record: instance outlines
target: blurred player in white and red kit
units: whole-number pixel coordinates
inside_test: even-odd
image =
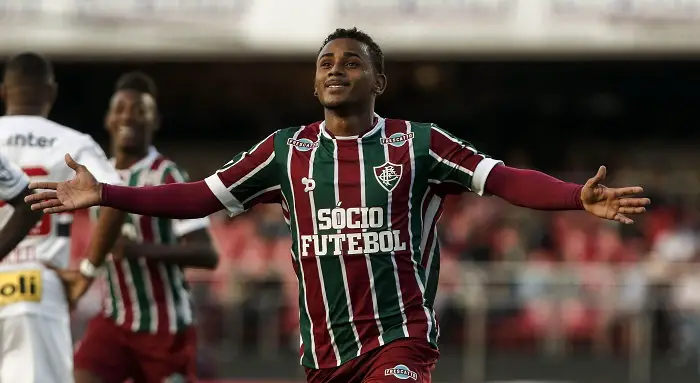
[[[0,382],[26,383],[64,383],[73,381],[72,341],[69,324],[69,306],[61,279],[52,268],[66,268],[69,262],[70,229],[72,220],[72,214],[44,215],[28,235],[0,264],[0,284],[15,286],[0,289]],[[57,179],[69,180],[73,173],[65,168],[63,156],[66,151],[90,163],[98,178],[107,182],[122,183],[118,174],[110,164],[104,152],[91,137],[51,121],[47,119],[57,94],[52,65],[42,56],[32,53],[23,53],[9,59],[5,68],[1,94],[5,104],[5,115],[0,118],[0,152],[25,172],[32,180]],[[96,227],[96,233],[104,236],[105,249],[92,247],[91,251],[99,253],[108,251],[116,239],[121,224],[114,224],[124,217],[124,213],[109,208]],[[0,208],[0,224],[5,224],[13,209],[7,205]],[[91,270],[85,268],[84,273],[91,274]]]

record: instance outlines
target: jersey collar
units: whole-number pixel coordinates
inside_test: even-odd
[[[146,156],[131,166],[127,169],[122,169],[125,170],[132,171],[141,170],[145,168],[150,167],[153,162],[160,154],[154,146],[150,146],[148,149],[148,152]],[[110,160],[111,165],[114,167],[116,163],[116,160],[113,156]]]
[[[350,140],[369,137],[384,129],[385,125],[385,119],[374,112],[374,116],[378,119],[374,127],[360,136],[347,136],[337,137],[333,136],[326,130],[325,125],[326,125],[325,120],[320,124],[320,129],[321,135],[328,139],[335,140],[333,139],[342,140]]]

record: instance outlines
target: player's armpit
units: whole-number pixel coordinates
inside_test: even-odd
[[[0,231],[0,261],[8,254],[22,241],[41,218],[43,214],[41,211],[32,211],[29,205],[24,203],[24,198],[32,192],[26,189],[12,199],[8,203],[14,207],[14,212],[6,224]]]
[[[224,207],[204,181],[188,183],[181,183],[144,187],[126,187],[103,184],[101,205],[136,214],[163,218],[180,219],[202,218],[222,210]]]
[[[218,254],[211,243],[207,230],[197,230],[182,237],[180,243],[176,245],[164,244],[138,243],[128,243],[123,250],[124,255],[129,259],[145,258],[150,261],[166,262],[179,265],[183,267],[209,269],[215,269],[218,264]]]
[[[500,165],[493,168],[485,182],[485,189],[487,193],[497,196],[514,205],[540,210],[583,210],[583,205],[581,199],[581,193],[582,185],[565,182],[543,173],[533,170],[519,169]]]

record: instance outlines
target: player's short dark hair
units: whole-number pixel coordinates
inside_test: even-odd
[[[6,63],[4,73],[5,77],[11,76],[15,79],[24,81],[28,80],[38,82],[43,82],[48,83],[54,81],[54,71],[51,62],[43,56],[34,52],[24,52],[9,58]]]
[[[154,99],[157,95],[157,87],[154,80],[148,75],[139,71],[132,71],[124,74],[120,76],[115,85],[115,91],[128,90],[137,91],[135,92],[150,94]]]
[[[366,33],[354,27],[350,29],[339,28],[329,35],[327,37],[323,43],[319,51],[330,42],[337,39],[349,38],[355,40],[368,46],[373,66],[377,73],[382,74],[384,73],[384,55],[378,44]]]

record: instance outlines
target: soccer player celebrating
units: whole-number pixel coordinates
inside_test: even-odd
[[[0,263],[0,282],[15,288],[4,288],[0,294],[0,382],[71,382],[73,373],[72,342],[69,324],[69,304],[64,293],[64,285],[55,272],[46,267],[63,268],[69,264],[71,214],[44,215],[28,234]],[[6,65],[0,94],[5,104],[6,114],[0,118],[0,152],[20,168],[32,179],[69,180],[73,173],[63,165],[63,154],[67,152],[90,167],[100,181],[121,183],[120,177],[109,163],[103,151],[91,137],[47,119],[57,94],[52,66],[45,58],[34,53],[22,53],[9,59]],[[92,252],[106,251],[115,242],[124,214],[108,207],[98,222],[95,232],[105,249],[91,247]],[[0,222],[7,222],[3,231],[19,231],[15,220],[5,221],[12,211],[9,205],[0,208]],[[8,243],[0,243],[0,255],[5,255]],[[3,236],[1,242],[9,240]]]
[[[73,181],[32,183],[31,188],[53,189],[27,197],[33,208],[55,213],[97,205],[109,206],[138,214],[176,218],[202,217],[224,208],[233,216],[259,203],[280,202],[293,237],[292,262],[299,281],[300,300],[301,358],[309,382],[394,382],[397,378],[429,383],[432,369],[438,357],[437,344],[439,329],[433,308],[439,273],[439,248],[435,231],[445,196],[466,191],[495,195],[515,205],[542,210],[584,210],[596,216],[631,224],[630,214],[643,213],[650,199],[633,197],[642,187],[607,188],[601,184],[606,175],[603,167],[584,185],[567,183],[536,171],[511,168],[477,151],[471,144],[455,137],[434,124],[383,118],[374,113],[375,100],[387,87],[382,50],[369,36],[355,29],[338,29],[327,38],[316,59],[315,92],[324,109],[324,121],[277,131],[246,152],[238,155],[203,182],[138,188],[115,186],[95,181],[86,167],[67,156],[66,163],[77,172]]]
[[[0,261],[21,242],[42,216],[41,212],[32,212],[23,201],[30,192],[27,188],[29,180],[25,173],[18,167],[7,160],[7,158],[0,154],[0,208],[8,203],[14,210],[12,214],[0,231]]]
[[[75,355],[75,378],[77,383],[120,383],[130,378],[136,383],[158,383],[166,381],[195,381],[196,357],[196,343],[191,303],[187,286],[184,280],[183,267],[215,268],[219,259],[209,240],[207,218],[188,220],[174,220],[130,213],[122,229],[122,238],[112,251],[112,256],[106,263],[108,290],[104,313],[92,319]],[[130,186],[173,184],[185,181],[187,176],[171,161],[158,152],[152,145],[153,136],[158,127],[158,111],[156,103],[156,86],[151,78],[141,72],[131,72],[124,75],[119,79],[106,116],[106,127],[110,135],[113,154],[112,163]],[[81,280],[81,286],[87,286],[93,280],[77,272],[59,271],[67,280]],[[104,256],[89,261],[93,268],[101,267],[106,260]]]

